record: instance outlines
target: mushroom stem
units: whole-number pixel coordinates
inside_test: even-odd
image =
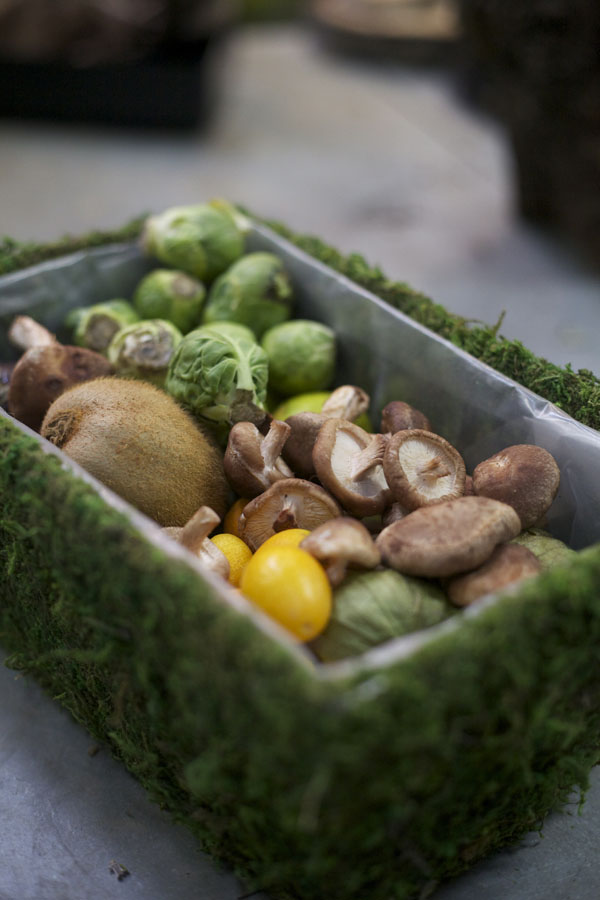
[[[344,559],[334,559],[327,561],[322,561],[329,581],[333,588],[340,585],[344,579],[346,575],[348,567],[348,562]]]
[[[334,390],[322,406],[321,413],[330,418],[340,418],[353,421],[360,415],[368,410],[370,400],[368,395],[365,391],[358,387],[353,385],[344,385]]]
[[[289,425],[282,421],[273,418],[270,424],[269,431],[261,442],[261,454],[267,467],[275,466],[283,448],[291,429]]]
[[[419,475],[429,478],[440,478],[452,474],[450,469],[442,463],[443,462],[439,456],[435,456],[419,467],[417,471]]]
[[[216,512],[210,507],[206,506],[201,506],[182,528],[177,538],[179,542],[194,553],[198,552],[203,542],[219,523],[221,519]]]
[[[353,457],[352,461],[350,474],[353,481],[357,481],[361,479],[363,475],[378,465],[382,465],[387,441],[387,437],[382,434],[376,434],[367,446]]]
[[[29,316],[20,315],[15,317],[8,331],[8,337],[12,344],[24,351],[36,346],[48,345],[57,343],[55,336],[49,330]]]
[[[277,532],[297,527],[297,517],[292,503],[283,507],[274,521],[272,526],[274,531]]]

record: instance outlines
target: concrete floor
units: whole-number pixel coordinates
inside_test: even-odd
[[[600,282],[557,245],[517,222],[513,213],[510,158],[500,130],[462,105],[450,80],[444,75],[352,62],[327,55],[311,32],[282,27],[239,31],[218,61],[221,106],[208,132],[176,135],[0,121],[0,231],[18,238],[44,240],[97,227],[115,227],[137,213],[221,195],[330,241],[345,251],[358,250],[394,278],[408,281],[458,314],[492,323],[506,310],[502,332],[556,363],[599,370]],[[217,870],[198,851],[188,833],[170,823],[125,771],[103,753],[88,756],[89,737],[31,683],[7,671],[0,678],[0,845],[0,900],[100,900],[114,896],[151,900],[233,900],[244,892],[233,877]],[[594,773],[590,795],[580,815],[575,804],[546,823],[542,837],[532,834],[520,848],[496,856],[435,895],[442,900],[545,900],[551,894],[560,900],[598,898],[600,877],[592,864],[600,830],[600,782]],[[108,870],[113,857],[129,868],[131,876],[120,882]]]

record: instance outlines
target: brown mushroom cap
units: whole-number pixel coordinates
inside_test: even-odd
[[[455,606],[465,607],[486,595],[497,591],[538,574],[542,568],[541,564],[534,554],[524,546],[511,543],[503,543],[495,548],[491,556],[479,567],[473,571],[454,577],[447,582],[445,586],[447,597]]]
[[[385,477],[382,464],[387,436],[368,433],[358,426],[346,420],[333,418],[326,421],[319,432],[312,454],[316,472],[321,483],[331,491],[348,512],[359,517],[380,514],[390,500],[390,493]]]
[[[534,526],[549,509],[558,491],[560,480],[560,472],[554,457],[545,449],[536,445],[520,444],[510,446],[477,465],[473,473],[473,487],[477,495],[499,500],[512,506],[519,516],[523,529]]]
[[[365,391],[355,385],[342,385],[333,391],[324,403],[320,413],[315,413],[306,411],[288,416],[285,421],[292,428],[281,454],[297,477],[311,479],[316,473],[312,457],[312,451],[322,425],[330,418],[340,418],[351,421],[368,410],[370,399]]]
[[[418,429],[431,431],[431,425],[428,419],[422,412],[403,401],[392,401],[383,408],[381,415],[381,432],[394,434],[398,431],[410,429]]]
[[[264,492],[246,504],[239,519],[238,530],[239,537],[248,545],[253,552],[268,538],[277,532],[291,528],[301,528],[312,530],[327,520],[341,516],[342,511],[338,504],[330,494],[320,486],[306,480],[292,478],[279,480]]]
[[[445,577],[470,570],[483,563],[491,554],[496,545],[515,537],[521,530],[520,521],[514,510],[506,504],[488,498],[475,496],[457,498],[446,502],[422,507],[384,529],[375,541],[381,552],[384,563],[404,574],[428,577]]]
[[[401,503],[394,501],[391,505],[387,507],[382,515],[381,519],[382,529],[405,517],[410,511],[405,508]]]
[[[282,456],[293,472],[296,477],[308,479],[315,475],[315,469],[312,456],[312,451],[322,426],[327,420],[327,416],[321,413],[301,412],[287,417],[285,421],[291,430],[282,449]]]
[[[45,414],[56,398],[68,388],[87,380],[111,374],[114,368],[105,357],[91,350],[74,346],[67,346],[54,342],[46,344],[39,344],[26,351],[17,362],[11,376],[7,399],[8,411],[17,419],[35,430],[39,430]]]
[[[339,585],[343,579],[348,567],[371,569],[376,567],[381,562],[381,555],[366,527],[356,519],[342,516],[328,521],[319,526],[303,539],[300,546],[322,563],[333,587]]]
[[[277,480],[293,477],[293,473],[281,457],[281,450],[290,432],[290,427],[284,422],[272,419],[267,432],[264,436],[252,422],[238,422],[230,430],[223,462],[225,474],[232,489],[240,496],[250,499],[261,493]]]
[[[464,461],[456,449],[442,437],[434,433],[421,429],[407,429],[395,433],[388,440],[383,463],[384,473],[394,499],[410,510],[427,505],[440,503],[460,496],[464,493],[466,473]]]

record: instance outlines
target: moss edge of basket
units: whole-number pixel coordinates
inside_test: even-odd
[[[466,623],[457,633],[435,642],[403,663],[334,683],[316,681],[275,643],[202,589],[192,571],[155,550],[128,522],[9,421],[0,418],[0,490],[4,499],[0,523],[1,610],[0,639],[13,653],[11,665],[32,673],[96,737],[106,742],[157,800],[194,831],[204,848],[229,865],[250,885],[282,898],[410,898],[534,827],[549,809],[566,799],[573,785],[586,788],[590,768],[598,756],[600,693],[595,664],[600,636],[600,553],[594,548]],[[345,257],[315,237],[294,235],[282,224],[267,222],[278,233],[494,367],[556,403],[588,425],[596,424],[600,385],[591,373],[576,373],[539,360],[517,342],[503,341],[494,328],[474,327],[404,285],[391,282],[356,254]],[[122,229],[44,245],[3,243],[0,266],[5,272],[91,246],[135,239],[142,224],[139,219]],[[111,570],[112,549],[128,562],[116,583]],[[378,779],[364,779],[370,765],[377,768]],[[253,677],[239,679],[239,665]],[[380,692],[387,702],[369,703]]]

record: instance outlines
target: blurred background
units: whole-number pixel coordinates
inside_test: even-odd
[[[317,0],[0,0],[0,233],[24,240],[51,240],[63,234],[117,226],[138,214],[220,195],[296,229],[320,235],[346,252],[358,251],[393,278],[408,281],[456,313],[495,324],[504,311],[502,332],[555,362],[600,371],[595,335],[600,319],[598,268],[600,236],[600,6],[577,0]]]
[[[0,0],[0,236],[44,242],[97,229],[112,229],[141,214],[221,196],[301,232],[316,234],[346,253],[357,251],[391,278],[409,283],[457,314],[491,324],[501,321],[501,333],[557,364],[600,371],[600,4],[583,0],[249,0]],[[62,897],[104,900],[111,884],[117,893],[149,900],[238,898],[243,891],[227,873],[217,872],[120,767],[104,753],[89,753],[87,736],[32,683],[6,670],[1,675],[4,717],[0,725],[4,859],[0,896],[36,900],[58,896],[39,888],[48,872],[65,882]],[[597,852],[600,780],[597,776],[582,815],[555,818],[519,850],[499,855],[440,893],[440,899],[543,900],[550,895],[590,900],[598,897]],[[136,875],[121,885],[108,873],[107,860],[118,852]]]

